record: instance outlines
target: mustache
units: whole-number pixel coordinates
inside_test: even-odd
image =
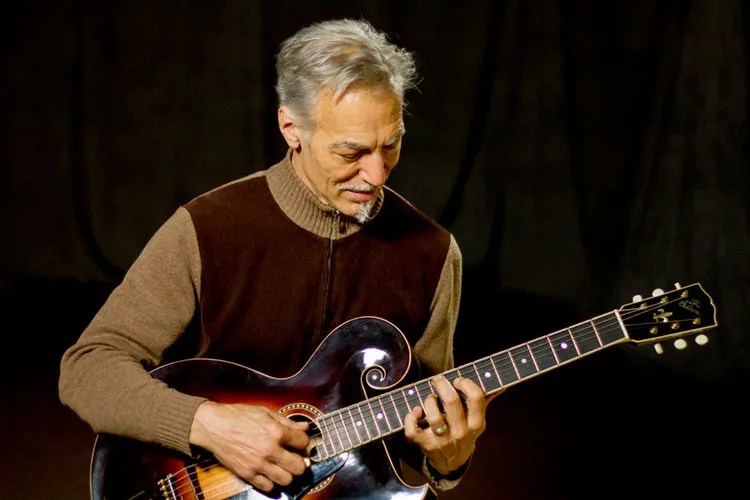
[[[338,189],[341,191],[345,190],[363,193],[374,193],[377,189],[376,187],[368,184],[362,185],[351,185],[343,184],[338,186]]]

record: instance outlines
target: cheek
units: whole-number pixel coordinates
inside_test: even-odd
[[[398,162],[400,158],[400,153],[396,152],[397,153],[392,153],[388,155],[385,159],[385,164],[387,175],[391,172]]]
[[[337,185],[347,183],[349,183],[356,178],[359,171],[357,164],[345,164],[340,163],[336,164],[332,164],[326,171],[326,176],[330,185]]]

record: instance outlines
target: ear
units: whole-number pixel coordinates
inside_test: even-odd
[[[280,106],[277,111],[277,115],[280,132],[291,149],[298,151],[301,146],[302,132],[300,128],[297,124],[289,110],[286,106]]]

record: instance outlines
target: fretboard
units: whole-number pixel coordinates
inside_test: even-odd
[[[610,346],[628,340],[627,333],[616,310],[605,314],[447,371],[443,375],[451,382],[458,378],[469,378],[480,386],[488,396],[501,390]],[[424,379],[319,417],[316,422],[321,433],[321,444],[312,458],[317,461],[326,459],[403,430],[404,416],[416,407],[421,407],[428,396],[437,393],[429,379]]]

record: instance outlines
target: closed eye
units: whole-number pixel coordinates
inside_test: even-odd
[[[339,156],[343,159],[350,162],[358,160],[362,155],[362,151],[357,151],[359,152],[351,153],[340,153]]]

